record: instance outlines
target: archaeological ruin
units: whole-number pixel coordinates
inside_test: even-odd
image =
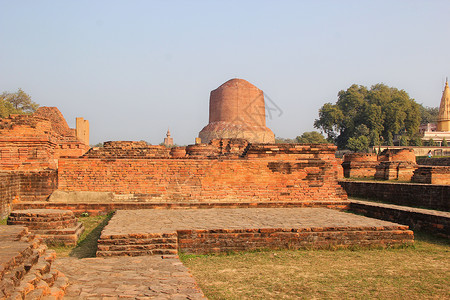
[[[407,149],[387,150],[380,154],[348,154],[343,161],[335,157],[336,146],[329,144],[278,144],[274,142],[274,134],[266,125],[264,92],[243,79],[231,79],[210,93],[209,124],[200,131],[195,144],[175,147],[169,131],[163,145],[149,145],[145,142],[129,141],[107,141],[100,147],[89,148],[89,121],[76,118],[76,129],[70,128],[59,110],[54,107],[41,107],[33,115],[13,115],[0,121],[0,220],[8,216],[8,226],[0,226],[0,237],[27,255],[21,257],[5,255],[0,274],[0,297],[24,297],[31,293],[60,297],[69,283],[63,273],[50,269],[55,256],[43,243],[58,242],[75,245],[83,228],[75,216],[115,213],[98,240],[97,257],[159,255],[176,265],[178,252],[199,254],[262,249],[279,249],[369,247],[382,247],[413,244],[414,234],[407,225],[399,225],[387,208],[349,200],[346,192],[353,195],[366,189],[356,182],[342,181],[343,177],[414,181],[434,185],[434,195],[448,195],[448,166],[418,166],[414,152]],[[424,212],[420,226],[438,227],[444,237],[449,227],[447,216],[437,214],[434,219]],[[26,273],[32,268],[45,268],[39,280]],[[352,208],[358,212],[375,215],[377,219],[341,212]],[[203,297],[190,279],[190,294]],[[416,195],[424,195],[428,190],[416,188]],[[439,204],[440,209],[447,207],[443,199]],[[395,188],[385,187],[380,189],[385,192]],[[20,269],[20,276],[13,275],[16,269]],[[173,271],[188,273],[184,268]],[[68,270],[67,266],[57,265]]]

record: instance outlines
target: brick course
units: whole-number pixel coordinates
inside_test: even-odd
[[[449,200],[450,190],[450,185],[432,185],[424,184],[402,183],[371,182],[353,181],[339,181],[340,185],[345,189],[349,197],[357,197],[384,201],[395,204],[401,205],[421,207],[446,211],[450,211],[450,204]]]

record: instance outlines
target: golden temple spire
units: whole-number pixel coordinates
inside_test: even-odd
[[[450,89],[448,85],[448,79],[447,77],[443,93],[440,104],[438,119],[437,126],[437,131],[450,131]]]

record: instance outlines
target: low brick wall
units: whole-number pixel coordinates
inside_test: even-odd
[[[0,173],[0,219],[5,218],[10,212],[12,208],[12,204],[13,200],[19,198],[20,184],[20,178],[13,173]]]
[[[442,157],[438,158],[424,158],[417,160],[417,164],[421,165],[432,166],[450,166],[450,157]]]
[[[412,178],[412,182],[419,183],[433,184],[450,185],[450,166],[419,166],[419,168],[415,170]]]
[[[340,167],[335,159],[323,159],[312,157],[312,153],[303,159],[282,160],[278,157],[273,158],[233,159],[87,159],[60,159],[58,173],[58,189],[65,191],[80,191],[113,192],[117,194],[131,194],[138,195],[139,201],[150,202],[267,202],[278,201],[345,201],[347,196],[337,181],[338,171]]]
[[[409,227],[413,229],[427,231],[446,238],[450,238],[450,213],[423,209],[419,209],[386,204],[363,201],[351,200],[350,209],[355,212],[364,214],[366,216],[411,226]]]
[[[420,184],[398,183],[375,182],[359,181],[339,181],[340,185],[345,189],[349,197],[357,197],[369,199],[374,199],[400,205],[422,207],[446,211],[450,211],[450,203],[449,199],[450,191],[450,185],[438,185]]]
[[[257,249],[321,249],[346,248],[354,246],[361,247],[382,247],[407,244],[412,244],[414,240],[412,232],[405,226],[398,225],[390,228],[359,228],[343,227],[338,229],[322,227],[318,228],[306,228],[302,229],[294,228],[229,229],[207,230],[178,230],[178,247],[179,251],[190,254],[202,254],[228,252],[256,250]]]

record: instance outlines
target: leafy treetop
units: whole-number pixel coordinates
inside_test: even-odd
[[[363,86],[354,84],[346,90],[341,90],[338,94],[338,100],[335,104],[327,103],[322,106],[319,111],[319,118],[315,120],[314,127],[319,129],[326,134],[329,141],[334,141],[341,150],[347,148],[356,151],[363,151],[367,150],[369,146],[378,145],[383,142],[386,143],[392,143],[394,135],[406,136],[409,141],[416,133],[421,122],[421,112],[420,105],[415,102],[404,90],[401,90],[381,84],[376,84],[369,89]]]
[[[12,114],[30,114],[35,112],[39,106],[38,104],[32,101],[30,96],[21,89],[19,88],[16,93],[3,92],[0,96],[0,117],[5,118]]]

